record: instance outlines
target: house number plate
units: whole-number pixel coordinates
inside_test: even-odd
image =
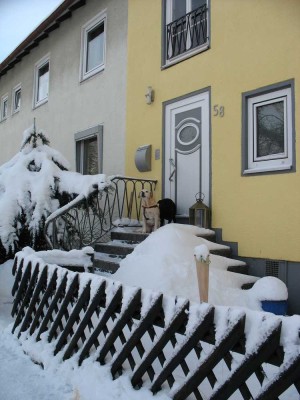
[[[225,110],[224,106],[216,104],[216,105],[213,106],[213,115],[216,117],[224,117],[225,111]]]

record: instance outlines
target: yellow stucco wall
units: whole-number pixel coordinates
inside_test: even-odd
[[[211,116],[212,164],[212,226],[223,229],[223,239],[239,243],[239,255],[246,257],[257,257],[300,261],[300,178],[299,167],[300,111],[299,107],[300,93],[300,0],[211,0],[211,34],[210,49],[164,70],[161,69],[161,40],[162,8],[160,0],[129,0],[128,60],[126,150],[126,175],[159,179],[157,197],[161,196],[162,166],[162,120],[163,102],[206,87],[211,87],[211,105],[223,105],[226,113],[223,118]],[[241,147],[242,93],[289,79],[295,79],[296,167],[297,172],[278,174],[241,177]],[[152,144],[152,171],[140,174],[135,167],[134,158],[136,148],[145,144]],[[144,95],[149,84],[155,89],[155,101],[150,106],[146,104]],[[154,149],[161,149],[161,160],[154,160]]]

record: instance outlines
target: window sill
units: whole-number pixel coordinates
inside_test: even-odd
[[[42,100],[39,102],[34,104],[33,109],[39,108],[39,107],[48,102],[48,96],[46,99]]]
[[[271,173],[273,172],[288,171],[292,170],[292,165],[285,165],[281,166],[277,166],[269,167],[262,168],[264,167],[257,168],[247,169],[243,171],[243,175],[248,175],[260,173],[266,173],[270,172]]]
[[[188,51],[180,55],[173,58],[174,59],[168,60],[169,61],[164,60],[165,64],[163,66],[162,64],[161,70],[166,69],[187,59],[192,57],[209,49],[211,47],[210,46],[209,42],[206,43],[194,49]]]
[[[80,83],[84,82],[88,80],[98,74],[105,70],[105,66],[104,64],[99,67],[93,70],[88,73],[85,74],[80,77]]]

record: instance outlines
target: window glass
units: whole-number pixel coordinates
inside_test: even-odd
[[[284,122],[284,101],[279,101],[270,104],[258,106],[256,108],[256,117],[257,127],[256,131],[257,137],[257,157],[262,157],[274,154],[283,153],[285,149],[285,145]]]
[[[191,8],[192,6],[191,10],[194,10],[206,4],[206,0],[191,0]]]
[[[98,148],[97,139],[95,136],[94,138],[88,139],[84,141],[84,168],[83,173],[85,174],[89,174],[93,175],[99,173],[98,168]]]
[[[278,171],[291,171],[295,168],[294,151],[294,134],[293,92],[291,85],[287,84],[276,89],[274,85],[243,94],[243,148],[244,150],[242,158],[244,174],[273,172]]]
[[[173,21],[185,15],[186,15],[187,11],[186,6],[186,0],[173,0],[172,5],[172,19]]]
[[[38,102],[48,97],[49,77],[49,63],[47,63],[39,69],[38,74],[38,83],[37,98],[37,102]]]
[[[98,141],[97,136],[93,136],[95,137],[80,140],[76,141],[76,167],[77,171],[86,174],[94,175],[99,173],[99,162]]]
[[[86,72],[90,71],[103,63],[104,58],[103,54],[104,46],[104,23],[102,23],[92,30],[88,32],[87,37],[87,59]]]
[[[8,99],[5,99],[3,102],[3,109],[2,118],[6,118],[8,114]]]
[[[21,103],[21,89],[17,89],[19,90],[16,90],[14,97],[14,109],[16,110],[20,109]]]

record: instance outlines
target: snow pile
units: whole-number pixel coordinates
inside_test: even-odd
[[[203,262],[207,262],[208,259],[210,254],[208,248],[205,244],[203,244],[196,247],[195,246],[194,253],[195,257],[197,261]]]
[[[69,164],[59,152],[49,147],[49,141],[43,133],[36,133],[33,127],[24,132],[24,137],[21,149],[11,160],[0,167],[0,241],[3,247],[2,252],[13,254],[19,248],[29,244],[35,247],[43,247],[37,241],[43,241],[42,232],[45,221],[49,215],[78,195],[85,197],[98,188],[100,191],[109,186],[109,183],[104,175],[84,176],[78,173],[68,171]]]
[[[242,262],[215,255],[209,253],[211,249],[224,247],[208,241],[196,235],[203,234],[203,228],[188,225],[174,224],[168,224],[149,235],[147,239],[135,247],[133,252],[121,261],[119,270],[111,277],[126,284],[158,291],[171,296],[178,296],[189,299],[198,303],[200,301],[195,259],[194,255],[204,259],[209,255],[210,262],[209,267],[209,303],[216,305],[238,306],[262,311],[261,300],[287,300],[287,290],[285,284],[276,278],[272,277],[259,278],[227,271],[228,265],[245,265]],[[256,283],[251,289],[245,290],[240,289],[244,283]]]
[[[78,250],[74,249],[70,251],[56,250],[51,250],[34,252],[30,247],[26,247],[23,249],[23,253],[28,255],[33,254],[42,259],[45,264],[53,264],[61,266],[79,266],[83,267],[87,271],[89,267],[92,267],[93,265],[92,257],[94,253],[94,249],[88,246]]]

